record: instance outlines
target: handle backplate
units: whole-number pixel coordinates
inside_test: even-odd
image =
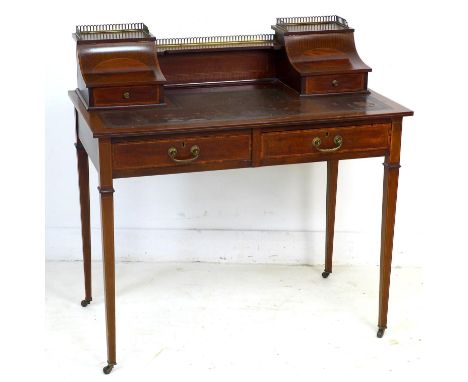
[[[193,157],[186,159],[180,159],[176,158],[178,151],[175,147],[170,147],[168,150],[168,154],[171,159],[175,162],[181,164],[185,164],[190,163],[194,161],[199,157],[200,153],[200,149],[198,145],[194,145],[190,148],[190,152],[192,156]]]
[[[314,137],[313,141],[312,142],[313,145],[318,151],[326,153],[329,152],[334,152],[338,150],[342,147],[343,140],[342,136],[338,135],[336,135],[333,140],[336,146],[333,148],[326,149],[320,148],[322,141],[319,137]]]

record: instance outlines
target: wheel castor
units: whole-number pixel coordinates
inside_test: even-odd
[[[81,305],[82,307],[86,307],[92,300],[91,298],[89,299],[85,299],[81,301]]]
[[[324,278],[327,278],[330,274],[331,272],[324,271],[322,274],[323,279]]]
[[[103,368],[103,373],[107,375],[108,374],[110,374],[114,366],[114,364],[109,364]]]
[[[382,338],[384,334],[385,330],[385,328],[379,328],[377,333],[377,337],[380,338]]]

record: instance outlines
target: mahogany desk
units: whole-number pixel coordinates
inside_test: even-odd
[[[400,163],[400,148],[403,117],[414,113],[371,90],[368,94],[344,94],[313,97],[298,97],[297,93],[278,80],[263,83],[228,85],[208,87],[166,89],[165,104],[140,108],[87,111],[75,90],[68,93],[75,106],[78,165],[85,283],[85,298],[81,305],[86,306],[92,300],[91,285],[91,255],[88,156],[99,173],[99,187],[101,210],[108,362],[104,372],[109,373],[116,361],[114,241],[113,179],[118,178],[201,171],[289,164],[320,161],[327,161],[326,231],[324,279],[332,272],[332,260],[338,165],[338,160],[384,156],[384,168],[380,266],[380,280],[378,337],[382,337],[386,328],[398,179]]]

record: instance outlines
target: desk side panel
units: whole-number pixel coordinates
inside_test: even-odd
[[[82,115],[78,111],[78,136],[82,144],[96,169],[99,171],[98,140],[97,138],[93,138],[92,132],[90,128],[87,124]]]

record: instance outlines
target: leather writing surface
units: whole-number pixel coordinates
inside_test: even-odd
[[[213,88],[183,89],[166,90],[167,104],[143,109],[125,110],[113,110],[101,111],[97,113],[106,129],[130,128],[134,130],[152,128],[156,130],[170,130],[181,127],[188,128],[231,125],[244,125],[264,123],[309,121],[339,118],[353,118],[361,116],[389,116],[398,114],[403,115],[409,111],[403,107],[394,103],[375,93],[363,94],[308,96],[298,97],[287,88],[283,86],[271,84],[264,85],[234,86],[226,86]]]

